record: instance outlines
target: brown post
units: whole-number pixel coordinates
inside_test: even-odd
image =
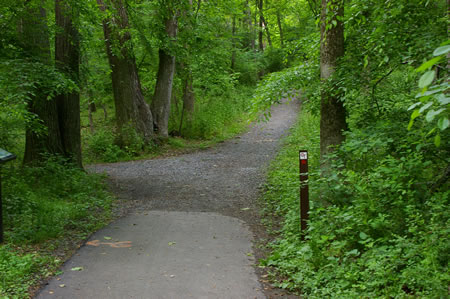
[[[307,223],[309,216],[309,201],[308,178],[308,152],[305,150],[299,150],[299,161],[300,183],[300,215],[301,235],[301,239],[304,240],[305,238],[307,227]]]

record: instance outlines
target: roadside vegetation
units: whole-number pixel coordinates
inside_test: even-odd
[[[319,71],[323,61],[319,59],[326,47],[316,30],[296,48],[303,54],[303,60],[280,72],[270,74],[259,85],[253,101],[253,110],[267,109],[292,90],[301,91],[303,104],[298,125],[285,141],[283,149],[271,168],[264,197],[266,221],[278,233],[276,241],[270,245],[272,253],[261,265],[272,268],[277,286],[301,293],[305,298],[445,298],[449,296],[450,277],[449,270],[450,244],[448,240],[450,223],[449,140],[448,55],[450,48],[447,33],[447,2],[440,1],[370,1],[349,2],[327,1],[329,9],[339,16],[338,7],[346,13],[336,19],[330,18],[329,31],[344,22],[345,49],[336,60],[334,76],[320,79]],[[309,181],[311,206],[309,224],[305,242],[300,239],[298,153],[300,149],[308,149],[310,158]],[[340,131],[342,139],[326,151],[322,147],[324,139],[330,136],[320,132],[330,119],[324,119],[323,108],[336,99],[345,113],[345,129]]]

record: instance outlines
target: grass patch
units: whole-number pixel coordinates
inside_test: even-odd
[[[248,108],[254,87],[240,86],[223,94],[213,96],[199,93],[196,98],[195,111],[189,122],[184,115],[181,131],[179,133],[181,117],[181,103],[173,103],[169,123],[169,132],[176,132],[176,136],[172,136],[160,144],[145,145],[132,129],[128,135],[127,146],[121,148],[115,144],[115,122],[111,107],[106,107],[109,117],[105,118],[103,109],[98,109],[92,114],[95,131],[90,130],[87,108],[82,112],[81,119],[83,151],[83,160],[85,164],[104,162],[108,163],[152,158],[162,156],[170,156],[210,147],[216,144],[233,137],[245,131],[248,127],[249,119]]]
[[[68,255],[77,245],[91,233],[102,227],[110,221],[113,199],[106,189],[101,176],[88,174],[83,171],[66,164],[57,158],[50,158],[45,164],[39,167],[22,167],[16,164],[9,165],[3,169],[3,207],[4,213],[5,243],[0,246],[0,297],[25,298],[29,296],[30,287],[34,287],[43,279],[53,274]]]

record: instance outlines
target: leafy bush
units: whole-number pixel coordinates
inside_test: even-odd
[[[310,298],[334,297],[342,298],[407,297],[438,298],[447,296],[450,279],[448,264],[450,249],[447,239],[450,225],[450,217],[446,210],[449,200],[448,182],[436,186],[442,174],[443,167],[439,157],[448,157],[448,153],[443,147],[438,149],[432,143],[418,144],[410,141],[417,139],[413,132],[406,134],[404,118],[387,124],[382,119],[376,127],[354,129],[337,152],[330,157],[334,168],[329,175],[321,175],[318,169],[318,140],[312,139],[318,132],[318,121],[302,111],[299,124],[285,143],[285,147],[271,168],[267,190],[264,196],[269,211],[274,211],[285,218],[280,237],[273,245],[273,252],[263,264],[275,267],[285,279],[278,282],[278,286],[300,291]],[[310,149],[311,164],[310,187],[312,198],[307,242],[301,242],[299,238],[298,201],[298,151],[299,147]]]
[[[41,167],[8,168],[4,175],[7,180],[4,187],[4,203],[6,234],[6,238],[9,242],[20,243],[32,243],[44,241],[50,238],[56,238],[70,231],[90,231],[98,227],[106,218],[102,218],[97,214],[102,214],[107,217],[110,209],[111,199],[104,190],[100,177],[93,175],[87,175],[84,171],[70,166],[60,159],[52,157]]]
[[[198,139],[211,139],[215,138],[222,139],[229,135],[233,135],[240,132],[244,129],[248,104],[253,88],[242,86],[238,86],[234,89],[225,91],[220,95],[201,95],[196,94],[195,112],[193,113],[191,121],[187,120],[186,116],[184,116],[183,125],[180,132],[183,137]],[[170,131],[178,131],[181,117],[181,111],[176,115],[176,109],[172,109],[172,115],[170,119],[169,128]]]

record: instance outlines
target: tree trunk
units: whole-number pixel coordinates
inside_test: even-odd
[[[159,66],[156,85],[152,103],[151,106],[154,118],[154,129],[158,136],[164,138],[168,138],[168,123],[170,112],[171,99],[174,75],[175,73],[175,56],[170,55],[166,49],[161,48],[159,51]],[[173,15],[166,20],[165,25],[166,33],[172,41],[176,37],[177,31],[177,22],[176,17]]]
[[[232,22],[232,49],[231,64],[231,68],[233,71],[235,67],[236,53],[236,36],[235,38],[236,32],[236,16],[233,15]]]
[[[93,103],[90,99],[88,105],[88,114],[89,122],[90,132],[93,133],[95,132],[95,127],[93,119],[93,112],[96,112],[96,106],[94,101]]]
[[[246,29],[247,27],[247,37],[244,41],[244,47],[250,49],[255,49],[255,39],[254,28],[252,22],[252,12],[249,4],[249,0],[246,0],[245,8],[244,13],[245,17],[243,19],[243,24],[244,22]]]
[[[36,123],[27,123],[26,132],[25,150],[23,164],[30,164],[44,160],[43,154],[49,153],[54,154],[63,152],[63,147],[61,142],[56,101],[52,99],[48,100],[46,91],[41,88],[37,87],[32,95],[27,107],[29,113],[35,116],[35,120],[40,124],[40,128],[36,128]],[[26,16],[22,21],[19,30],[24,50],[31,60],[36,60],[41,63],[49,65],[51,60],[50,47],[46,15],[46,11],[41,7],[34,7],[30,5],[26,10]]]
[[[259,28],[258,37],[259,49],[261,52],[264,51],[263,38],[263,22],[264,18],[263,17],[263,0],[257,0],[259,13]]]
[[[278,9],[276,14],[277,18],[277,21],[279,30],[280,38],[280,44],[281,48],[284,48],[283,30],[282,28],[281,15]]]
[[[55,15],[56,25],[58,29],[55,38],[55,54],[56,66],[61,72],[65,72],[74,82],[79,83],[79,62],[80,58],[79,49],[79,35],[77,29],[73,26],[74,10],[65,1],[55,0]],[[68,158],[79,167],[82,168],[81,147],[80,118],[80,97],[79,92],[74,91],[68,94],[61,94],[56,96],[56,100],[58,108],[60,135],[64,150],[64,156]]]
[[[152,114],[147,104],[144,99],[131,43],[131,35],[129,31],[129,24],[127,12],[123,4],[122,0],[111,0],[112,17],[103,20],[103,26],[106,43],[106,49],[111,70],[112,81],[118,136],[117,142],[119,146],[123,146],[127,145],[127,134],[125,129],[131,126],[143,139],[146,144],[153,138],[153,119]],[[102,11],[106,10],[103,0],[96,0]],[[116,55],[118,51],[121,55]]]
[[[262,13],[262,17],[264,25],[264,26],[267,36],[268,43],[270,47],[272,46],[272,42],[270,33],[268,24],[265,18],[264,19],[264,15]]]
[[[333,150],[332,147],[340,144],[344,140],[343,131],[347,129],[346,116],[346,112],[342,102],[339,98],[339,94],[329,88],[325,88],[325,82],[331,78],[337,66],[338,59],[344,55],[344,25],[342,21],[344,10],[343,0],[322,0],[321,29],[320,70],[321,79],[323,83],[323,87],[321,93],[321,108],[320,131],[320,149],[322,158]],[[335,9],[327,8],[331,4]],[[328,23],[330,28],[325,28]]]

